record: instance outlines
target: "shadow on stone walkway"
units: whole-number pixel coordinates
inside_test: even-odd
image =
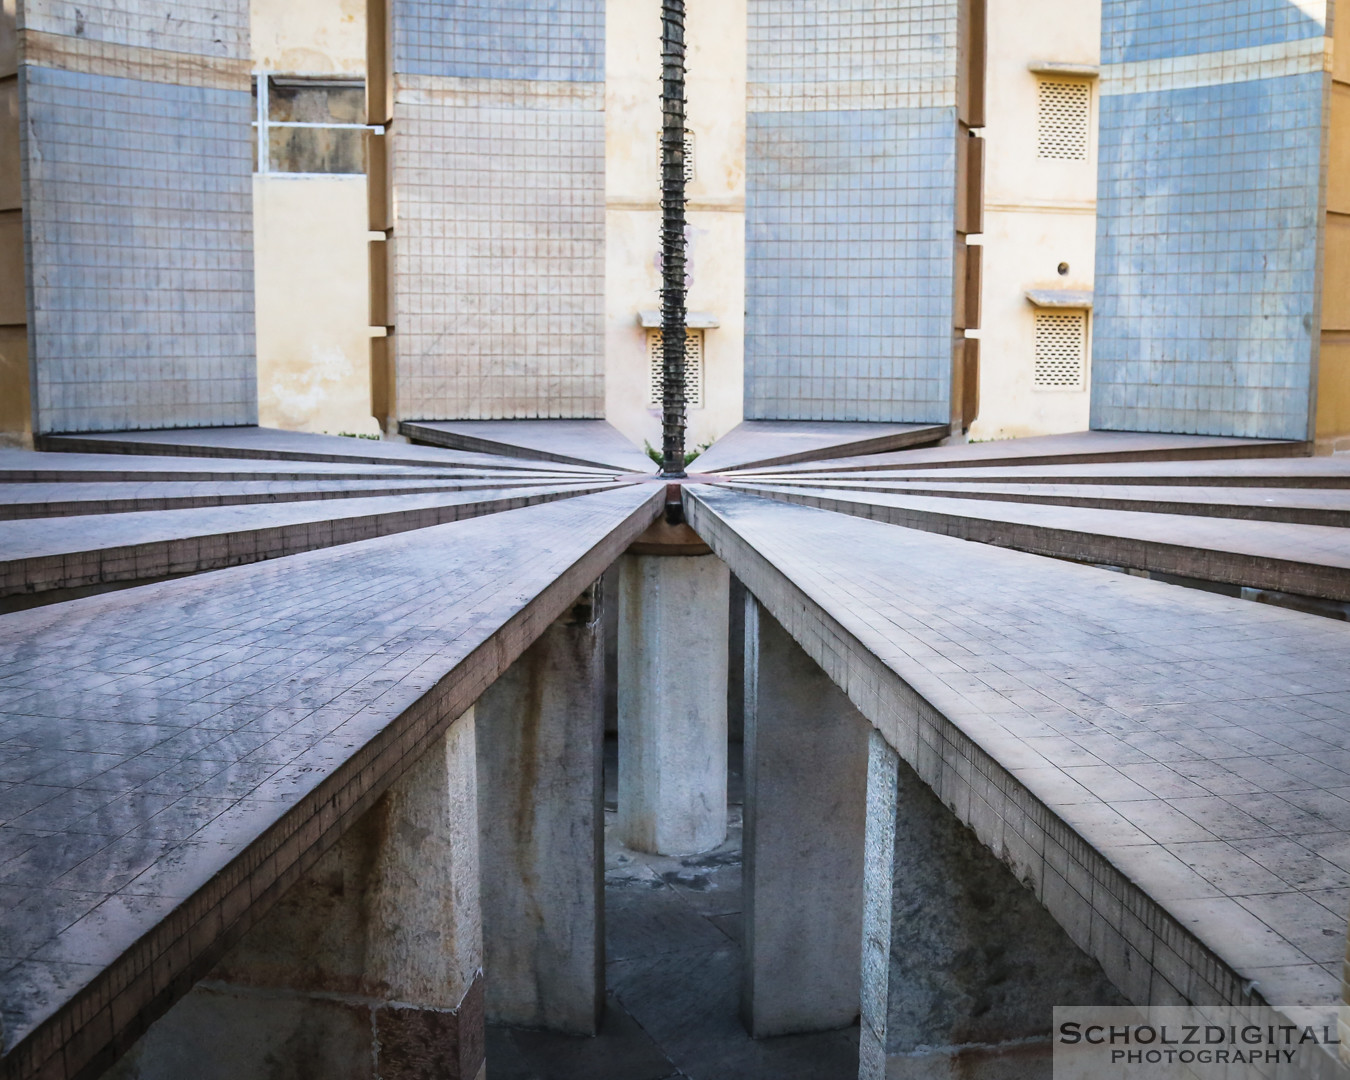
[[[601,1035],[591,1040],[494,1026],[488,1028],[488,1074],[491,1080],[746,1080],[855,1080],[858,1067],[858,1029],[752,1041],[739,1020],[741,965],[741,806],[740,745],[732,745],[728,841],[712,852],[687,858],[656,857],[627,849],[614,838],[616,745],[612,738],[606,744],[606,887],[607,1011]]]

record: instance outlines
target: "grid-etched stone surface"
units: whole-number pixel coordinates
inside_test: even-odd
[[[775,466],[770,469],[746,469],[747,475],[779,471],[797,473],[848,471],[950,469],[1070,462],[1078,463],[1168,460],[1170,468],[1175,468],[1175,460],[1274,456],[1281,457],[1307,452],[1301,443],[1126,432],[1089,431],[1076,433],[912,449],[903,452]]]
[[[1350,493],[1342,489],[1293,489],[1250,487],[1239,488],[1169,485],[1017,483],[988,483],[976,481],[945,483],[940,480],[854,478],[829,478],[828,474],[791,480],[793,488],[854,489],[893,494],[984,501],[998,501],[1249,520],[1257,520],[1342,527],[1350,526]]]
[[[1318,271],[1324,225],[1321,184],[1325,94],[1328,86],[1320,5],[1261,0],[1239,4],[1115,0],[1103,7],[1104,68],[1100,114],[1100,161],[1092,379],[1092,425],[1105,429],[1295,438],[1309,437],[1310,401],[1320,322]]]
[[[317,548],[336,546],[601,490],[609,483],[591,483],[436,494],[396,495],[324,501],[295,501],[266,505],[241,505],[86,516],[0,521],[0,597],[121,581],[139,581],[271,559]]]
[[[953,236],[955,231],[957,4],[908,1],[893,5],[837,0],[806,6],[775,0],[751,0],[749,7],[749,113],[747,135],[747,292],[745,410],[749,419],[931,422],[948,421],[952,349]]]
[[[655,470],[655,462],[606,420],[502,421],[405,422],[399,426],[402,433],[418,441],[478,452],[649,474]]]
[[[1233,519],[1195,516],[1179,520],[1171,514],[1009,502],[963,500],[872,491],[826,490],[762,484],[743,486],[771,498],[825,508],[856,516],[1055,557],[1121,566],[1350,602],[1350,533],[1332,526],[1249,520],[1236,529]]]
[[[538,486],[550,477],[516,473],[510,478],[455,480],[404,478],[319,481],[264,480],[228,481],[98,482],[40,483],[0,482],[0,519],[44,518],[287,502],[296,502]],[[0,465],[0,480],[5,472]]]
[[[697,472],[706,472],[749,468],[877,453],[940,440],[949,433],[949,425],[889,424],[795,421],[749,421],[743,422],[718,439],[715,446],[698,456]]]
[[[664,492],[655,486],[618,490],[292,558],[6,616],[0,631],[0,814],[0,888],[5,900],[0,932],[6,1067],[69,1077],[136,1025],[138,1013],[176,984],[180,995],[209,965],[225,937],[248,924],[363,811],[658,514]]]
[[[1218,509],[1227,489],[1250,507],[1339,507],[1350,476],[1343,461],[1243,457],[1289,451],[1291,444],[1096,432],[1009,444],[914,450],[725,475],[734,487],[691,484],[684,493],[692,524],[965,825],[1021,878],[1075,941],[1133,1001],[1240,1000],[1254,992],[1284,1006],[1332,1002],[1350,897],[1350,688],[1345,624],[993,546],[1078,538],[1055,554],[1076,558],[1187,548],[1250,585],[1276,560],[1298,557],[1323,570],[1350,567],[1342,529],[1187,515],[1187,504]],[[0,616],[0,1000],[11,1068],[71,1077],[96,1053],[115,1051],[210,967],[221,941],[282,893],[364,809],[661,511],[665,484],[629,484],[552,503]],[[310,521],[323,531],[365,503],[374,527],[394,526],[410,508],[574,494],[618,472],[479,453],[235,428],[50,440],[131,457],[0,452],[16,506],[36,482],[53,505],[100,488],[110,509],[124,482],[150,497],[272,488],[278,504],[0,523],[87,536],[213,519],[226,548],[285,531],[238,526]],[[1042,503],[1075,487],[1174,503],[1169,515]],[[983,545],[854,516],[981,522]],[[747,427],[729,454],[745,462],[783,453],[781,427]],[[378,485],[382,497],[280,503],[301,493]],[[950,498],[952,491],[997,495],[990,478],[1008,478],[1031,503]],[[478,473],[460,493],[393,496],[406,483],[457,483]],[[554,446],[501,444],[508,451],[572,455],[570,436]],[[758,496],[828,500],[836,514]]]
[[[490,93],[485,86],[461,102],[428,92],[399,94],[392,174],[399,212],[394,250],[394,283],[399,416],[406,419],[594,418],[603,415],[604,167],[604,116],[598,91],[585,97]]]
[[[253,427],[222,427],[224,428],[129,432],[50,437],[42,441],[51,448],[119,454],[175,455],[345,463],[350,466],[365,465],[436,467],[443,469],[487,471],[536,471],[542,468],[554,474],[593,475],[613,471],[553,462],[533,461],[387,441],[326,435]]]
[[[1221,0],[1103,0],[1103,63],[1113,64],[1263,46],[1322,36],[1325,32],[1325,0],[1245,0],[1239,3]]]
[[[250,6],[245,0],[68,0],[24,0],[19,25],[21,29],[113,44],[193,54],[244,59],[249,57]]]
[[[254,354],[250,98],[247,91],[174,85],[23,65],[20,70],[25,199],[36,431],[99,431],[257,422]]]
[[[393,37],[396,70],[412,74],[484,79],[510,79],[599,82],[604,79],[604,0],[460,0],[449,13],[444,3],[433,0],[402,0],[394,6]]]
[[[723,488],[686,488],[686,507],[697,530],[952,810],[1018,874],[1130,1000],[1241,1001],[1248,992],[1280,1005],[1325,1005],[1338,1000],[1350,851],[1350,758],[1344,749],[1350,725],[1350,675],[1342,662],[1350,630],[1339,622],[989,547],[750,497]]]

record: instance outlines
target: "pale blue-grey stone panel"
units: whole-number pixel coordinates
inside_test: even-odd
[[[25,210],[31,298],[30,336],[37,428],[40,432],[113,430],[257,423],[252,238],[252,102],[248,92],[180,86],[21,65]]]
[[[1323,74],[1314,74],[1141,94],[1107,96],[1102,99],[1091,424],[1106,429],[1302,439],[1307,435],[1311,368],[1315,342]]]
[[[604,79],[604,0],[397,0],[393,9],[394,70],[405,73],[449,77],[594,82]],[[653,35],[659,30],[653,21]]]
[[[748,134],[745,415],[749,419],[945,422],[948,418],[952,345],[956,122],[954,108],[751,113]]]
[[[1103,27],[1102,62],[1110,64],[1198,54],[1288,42],[1322,36],[1325,32],[1324,21],[1307,13],[1302,6],[1287,0],[1104,0],[1102,7]]]

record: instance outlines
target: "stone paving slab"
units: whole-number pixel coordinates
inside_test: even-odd
[[[351,480],[386,478],[448,479],[481,477],[482,469],[466,466],[443,468],[415,465],[380,465],[358,462],[289,462],[255,458],[194,457],[104,453],[48,452],[0,448],[0,484],[17,483],[204,481],[235,482],[258,480],[280,481]],[[576,474],[548,469],[550,475],[564,476]]]
[[[234,506],[71,517],[0,521],[0,596],[199,572],[334,546],[602,490],[609,482],[558,485],[431,494]]]
[[[413,439],[453,449],[595,467],[614,468],[645,474],[657,472],[657,464],[606,420],[496,420],[492,421],[402,421],[399,432]]]
[[[488,479],[428,480],[415,475],[399,478],[329,481],[248,481],[132,482],[18,483],[0,484],[0,520],[119,513],[273,503],[529,487],[560,482],[557,477],[528,473],[498,474]],[[577,483],[575,477],[565,477],[564,482]]]
[[[1350,531],[1328,526],[1181,516],[1170,514],[898,495],[884,493],[737,483],[737,487],[776,499],[992,545],[1082,562],[1106,564],[1340,601],[1350,600]]]
[[[3,1016],[4,1075],[72,1077],[109,1059],[208,970],[224,949],[330,846],[662,510],[663,487],[625,485],[597,494],[0,617],[0,1012]]]
[[[791,487],[827,490],[856,490],[915,496],[1010,502],[1196,516],[1322,525],[1343,528],[1350,525],[1350,491],[1334,489],[1233,488],[1192,486],[1011,484],[947,483],[924,481],[880,481],[855,473],[850,479],[818,479],[814,476],[792,480]]]
[[[690,523],[940,797],[1002,859],[1133,1002],[1264,1002],[1283,1006],[1328,1006],[1338,1002],[1350,883],[1350,627],[1332,620],[752,496],[726,487],[689,486],[683,490]]]
[[[40,437],[39,449],[100,453],[238,457],[278,460],[453,467],[470,467],[493,470],[517,470],[549,466],[558,471],[559,463],[506,458],[496,455],[447,450],[435,447],[421,447],[385,440],[362,439],[258,427],[198,428],[115,433],[87,433],[75,435],[49,435]],[[573,465],[567,471],[594,474],[595,469]]]
[[[752,468],[879,453],[940,440],[949,434],[949,425],[872,423],[868,422],[789,421],[750,420],[743,422],[719,439],[697,459],[699,472],[716,472],[728,469]]]
[[[1024,465],[1072,462],[1114,462],[1130,460],[1157,460],[1303,456],[1308,452],[1306,443],[1285,441],[1203,436],[1090,431],[1084,432],[917,449],[836,460],[825,463],[805,463],[784,467],[785,471],[800,472],[869,470],[882,467],[900,469],[972,467],[978,465]]]
[[[969,468],[903,470],[888,465],[865,471],[811,472],[810,479],[865,479],[890,482],[993,483],[1080,483],[1122,485],[1325,488],[1350,488],[1350,455],[1331,457],[1138,462],[1005,466],[990,464]],[[804,474],[766,471],[753,474],[754,480],[782,479],[795,482],[804,478]]]

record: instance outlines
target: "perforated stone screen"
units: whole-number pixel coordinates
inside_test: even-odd
[[[1041,80],[1038,87],[1037,126],[1037,156],[1042,159],[1087,161],[1088,155],[1090,114],[1090,85],[1085,82],[1057,80]]]
[[[1082,389],[1085,361],[1086,313],[1081,311],[1068,312],[1039,312],[1035,315],[1034,338],[1034,385],[1039,389]]]
[[[689,407],[702,407],[703,337],[702,330],[687,329],[686,334],[685,357],[685,374],[686,402]],[[663,399],[664,385],[663,332],[658,329],[648,331],[648,353],[650,362],[649,387],[649,403],[655,405],[661,405]]]

